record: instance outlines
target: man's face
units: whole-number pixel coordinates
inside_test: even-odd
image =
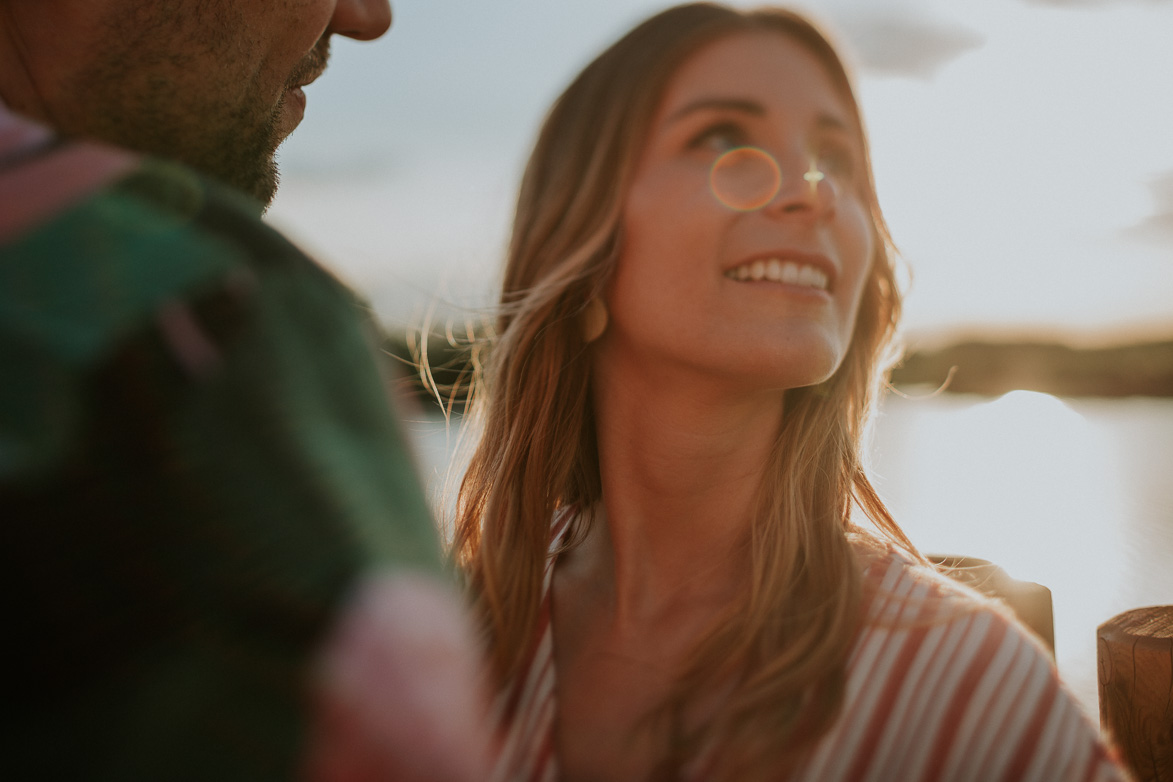
[[[317,77],[326,66],[330,34],[368,40],[380,36],[390,24],[389,0],[11,0],[69,8],[59,15],[87,29],[67,34],[71,49],[52,39],[52,32],[29,25],[33,40],[26,62],[49,122],[64,132],[95,137],[150,154],[178,160],[269,203],[276,189],[275,150],[300,122],[306,99],[300,88]]]

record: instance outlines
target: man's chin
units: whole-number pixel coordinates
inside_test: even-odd
[[[252,162],[249,166],[227,170],[221,166],[208,166],[192,165],[198,170],[223,184],[250,196],[266,209],[274,199],[277,190],[279,178],[275,159],[270,155],[266,159]]]
[[[264,139],[259,139],[250,147],[238,150],[241,154],[226,156],[205,167],[197,167],[224,183],[245,193],[267,208],[274,198],[278,187],[279,177],[275,156],[277,148],[284,138],[275,122],[264,135]]]
[[[279,176],[275,161],[270,160],[262,176],[254,184],[254,188],[245,191],[262,205],[263,209],[267,209],[274,199],[278,188]]]
[[[275,158],[277,148],[288,133],[284,126],[287,115],[279,105],[270,109],[268,113],[252,121],[236,117],[230,122],[223,122],[198,137],[198,142],[188,145],[191,154],[174,155],[199,171],[251,197],[266,207],[273,201],[278,185],[278,173]]]

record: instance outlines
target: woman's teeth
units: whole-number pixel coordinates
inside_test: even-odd
[[[742,281],[770,281],[799,286],[815,288],[826,291],[829,284],[828,276],[816,267],[791,261],[783,261],[779,259],[769,259],[767,260],[758,260],[736,267],[725,272],[725,276],[731,279]]]

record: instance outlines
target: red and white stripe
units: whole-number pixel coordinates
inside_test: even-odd
[[[556,713],[555,678],[551,624],[550,593],[556,553],[569,529],[573,514],[565,511],[555,519],[552,529],[549,557],[543,583],[543,598],[535,631],[535,644],[524,674],[499,696],[495,706],[495,716],[498,724],[507,725],[504,742],[492,779],[496,782],[555,782],[558,776],[554,731]]]
[[[849,677],[842,714],[792,779],[807,782],[919,781],[980,782],[1108,782],[1128,779],[1094,726],[1060,682],[1046,650],[1001,607],[920,566],[895,550],[868,569],[867,579],[878,585],[867,623],[849,658]],[[556,521],[544,585],[545,593],[531,659],[523,675],[498,700],[498,717],[507,727],[505,746],[494,777],[495,782],[554,782],[559,776],[555,746],[556,699],[549,597],[555,554],[571,521],[566,513]]]

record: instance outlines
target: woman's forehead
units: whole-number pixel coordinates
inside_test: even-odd
[[[686,57],[667,82],[658,113],[663,120],[697,102],[742,99],[753,101],[767,108],[785,109],[789,107],[809,106],[824,114],[841,115],[846,122],[853,114],[851,100],[830,73],[828,67],[812,49],[792,36],[770,31],[746,31],[731,34],[708,43]]]

